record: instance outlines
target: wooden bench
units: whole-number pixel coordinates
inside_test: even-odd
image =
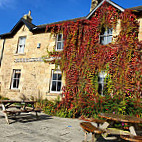
[[[121,135],[120,137],[125,140],[133,142],[142,142],[142,136],[138,136],[126,135]]]
[[[87,142],[87,133],[92,133],[92,142],[94,142],[95,134],[96,132],[96,134],[100,134],[104,133],[104,131],[96,127],[89,122],[81,122],[80,125],[83,129],[85,133],[85,142]]]

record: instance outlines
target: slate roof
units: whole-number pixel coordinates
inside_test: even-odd
[[[142,6],[136,6],[138,7],[127,8],[133,10],[142,11]]]
[[[34,28],[32,29],[33,31],[36,30],[44,28],[46,28],[47,25],[51,25],[63,23],[69,21],[74,21],[74,22],[80,19],[85,19],[87,17],[80,17],[78,18],[77,18],[66,20],[55,22],[46,24],[38,25]]]
[[[21,26],[25,24],[31,32],[33,28],[36,27],[35,25],[29,22],[23,18],[21,18],[16,24],[13,28],[9,33],[2,34],[1,33],[0,38],[6,38],[4,37],[8,38],[11,37],[19,30]]]

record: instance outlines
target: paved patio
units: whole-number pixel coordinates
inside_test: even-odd
[[[36,120],[36,117],[32,114],[23,114],[18,117],[17,116],[17,120],[13,119],[10,119],[11,124],[10,125],[6,124],[6,122],[4,118],[2,113],[0,113],[0,133],[1,137],[0,138],[0,142],[46,142],[82,142],[84,139],[84,133],[82,129],[79,125],[81,121],[81,120],[76,119],[62,118],[57,117],[49,116],[43,113],[39,114],[40,118],[39,120]],[[91,139],[91,133],[88,138],[89,139]],[[102,138],[101,140],[100,138],[99,142],[103,142]]]

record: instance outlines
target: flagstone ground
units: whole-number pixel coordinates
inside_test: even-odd
[[[0,142],[83,142],[84,138],[84,133],[82,129],[79,124],[80,124],[81,120],[76,119],[62,118],[47,115],[43,113],[42,113],[39,115],[40,119],[38,120],[37,121],[34,115],[35,114],[23,114],[17,117],[17,119],[10,119],[11,124],[10,125],[6,124],[5,118],[4,117],[2,113],[0,113]],[[103,141],[101,137],[98,142],[104,142],[104,139]],[[91,140],[91,134],[89,134],[88,139],[89,140]]]

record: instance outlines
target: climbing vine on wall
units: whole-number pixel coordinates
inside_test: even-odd
[[[56,24],[47,26],[46,31],[51,31],[52,34],[63,33],[64,39],[64,50],[61,52],[51,52],[49,56],[60,57],[62,58],[59,60],[55,60],[55,63],[60,65],[60,67],[65,76],[65,80],[66,86],[62,87],[64,97],[58,107],[59,108],[64,107],[69,110],[73,109],[75,114],[82,113],[87,110],[88,107],[94,108],[98,102],[99,106],[96,107],[96,109],[102,109],[102,105],[105,100],[105,96],[109,95],[114,96],[121,96],[124,100],[126,96],[128,97],[133,97],[139,100],[141,93],[141,80],[142,70],[141,66],[142,62],[140,52],[141,54],[142,43],[138,41],[138,37],[139,25],[137,18],[130,10],[126,10],[122,12],[105,2],[102,6],[97,9],[93,16],[89,19],[81,19],[74,21],[67,21],[60,24]],[[101,45],[99,40],[99,36],[101,32],[102,28],[112,28],[114,32],[117,27],[119,20],[121,25],[121,30],[119,34],[113,38],[114,42],[107,45]],[[104,98],[98,94],[98,73],[103,70],[106,71],[108,75],[107,85]]]

